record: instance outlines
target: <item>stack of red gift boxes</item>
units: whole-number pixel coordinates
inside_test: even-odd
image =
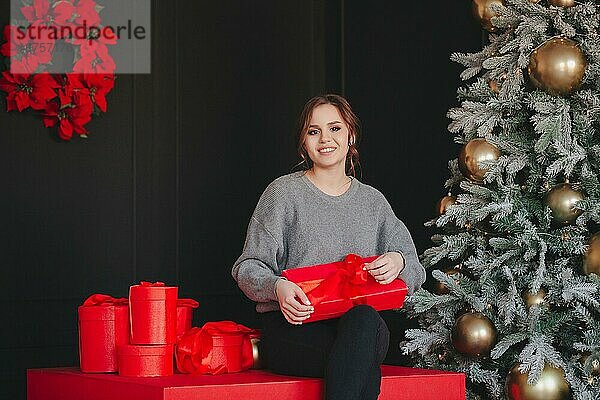
[[[160,283],[143,282],[130,287],[129,299],[112,297],[98,294],[89,297],[78,310],[79,320],[79,343],[80,365],[82,372],[95,373],[117,372],[124,376],[167,376],[173,374],[173,362],[174,346],[178,337],[191,328],[192,322],[192,309],[198,307],[198,303],[191,299],[178,299],[178,288]]]
[[[190,299],[178,299],[178,288],[158,283],[143,282],[130,287],[129,299],[117,299],[104,295],[92,295],[79,309],[80,364],[82,372],[117,372],[121,375],[137,377],[166,376],[173,374],[173,360],[175,355],[178,372],[196,374],[218,374],[243,371],[247,368],[260,368],[259,348],[260,332],[231,321],[208,322],[201,328],[192,328],[192,309],[198,307],[198,303]],[[282,275],[299,285],[307,295],[314,307],[314,312],[305,323],[339,317],[355,305],[366,304],[378,310],[401,308],[408,289],[402,280],[396,280],[387,285],[381,285],[363,268],[364,264],[376,260],[377,256],[364,258],[350,253],[343,261],[287,270]]]

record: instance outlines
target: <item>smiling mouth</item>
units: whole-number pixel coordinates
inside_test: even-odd
[[[327,147],[329,148],[324,148],[317,151],[321,154],[328,154],[333,152],[337,149],[333,147]]]

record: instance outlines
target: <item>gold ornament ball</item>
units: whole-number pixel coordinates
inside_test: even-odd
[[[588,244],[588,248],[584,257],[583,268],[584,274],[588,275],[593,273],[600,276],[600,232],[593,235]]]
[[[437,280],[435,280],[434,287],[434,292],[439,295],[449,294],[450,292],[449,288],[443,283]],[[461,272],[461,269],[458,267],[453,267],[455,268],[450,268],[444,269],[441,271],[445,273],[450,277],[451,277]],[[458,282],[457,278],[454,280]]]
[[[594,376],[599,376],[600,374],[600,360],[596,359],[594,359],[591,364],[591,375]],[[588,359],[591,355],[591,353],[587,352],[580,358],[580,362],[582,366],[586,366],[585,365]]]
[[[551,210],[554,220],[562,224],[571,224],[583,211],[573,207],[577,202],[584,199],[583,193],[572,188],[571,183],[563,183],[555,186],[549,191],[546,197],[546,203]]]
[[[504,7],[504,0],[473,0],[472,4],[474,17],[479,20],[482,26],[487,30],[491,32],[495,32],[498,28],[492,25],[491,18],[497,15],[495,11],[491,9],[492,4],[496,4]]]
[[[532,293],[528,290],[524,291],[522,296],[525,303],[528,308],[529,308],[535,305],[540,305],[544,304],[545,300],[546,293],[544,289],[540,289],[537,293]]]
[[[575,0],[548,0],[548,3],[551,5],[559,7],[563,7],[565,8],[574,6],[576,4]]]
[[[452,343],[455,349],[460,353],[467,356],[475,358],[488,354],[492,347],[496,344],[497,332],[492,322],[482,313],[477,312],[475,313],[466,313],[457,318],[452,330]]]
[[[264,366],[261,360],[259,349],[260,349],[260,337],[255,337],[251,338],[252,349],[253,359],[253,364],[252,369],[260,369]]]
[[[437,212],[439,216],[443,215],[446,211],[447,207],[456,203],[456,196],[451,196],[453,195],[449,194],[440,199],[437,204],[436,209]]]
[[[587,65],[587,61],[583,52],[573,40],[562,38],[554,38],[549,40],[531,53],[528,70],[530,78],[535,86],[553,95],[567,95],[578,89],[581,86]]]
[[[482,183],[487,169],[479,166],[479,163],[486,161],[497,161],[501,153],[497,147],[489,143],[484,138],[477,138],[471,140],[464,145],[459,155],[459,168],[462,174],[468,179],[477,183]]]
[[[563,370],[559,368],[555,368],[548,364],[545,365],[540,377],[535,385],[530,385],[527,383],[528,373],[523,374],[518,370],[519,364],[517,363],[510,371],[507,377],[505,390],[509,400],[562,400],[571,398],[570,388],[568,383],[565,378]]]

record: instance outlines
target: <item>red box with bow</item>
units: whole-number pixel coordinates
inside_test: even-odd
[[[130,286],[129,297],[129,306],[131,326],[131,333],[130,340],[131,344],[144,345],[148,345],[175,344],[176,340],[177,316],[177,307],[178,287],[165,286],[162,282],[151,283],[142,281],[139,285]]]
[[[190,299],[177,299],[177,313],[176,334],[177,338],[181,337],[186,331],[192,328],[193,316],[193,309],[198,308],[199,304],[196,300]]]
[[[349,254],[343,261],[284,270],[282,276],[300,286],[307,296],[314,307],[314,311],[304,323],[312,322],[339,317],[356,305],[363,304],[369,305],[379,311],[401,308],[407,293],[407,286],[401,279],[397,279],[386,285],[379,284],[368,272],[362,269],[363,265],[377,259],[378,255],[363,258],[354,254]]]
[[[129,319],[127,299],[123,298],[116,298],[101,294],[93,294],[78,309],[79,353],[81,371],[89,373],[97,373],[116,372],[118,368],[118,359],[117,346],[129,344]]]
[[[258,339],[259,332],[232,321],[219,321],[217,322],[208,322],[200,328],[195,327],[185,332],[183,336],[178,339],[175,352],[178,371],[183,373],[198,374],[210,374],[215,375],[238,372],[252,368],[257,364],[254,354],[252,339]]]

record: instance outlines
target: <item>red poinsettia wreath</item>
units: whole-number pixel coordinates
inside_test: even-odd
[[[6,57],[8,70],[2,72],[0,78],[0,90],[6,92],[7,111],[16,110],[20,112],[29,108],[40,111],[44,125],[48,127],[58,126],[58,136],[64,140],[70,140],[74,132],[81,137],[87,137],[88,131],[85,126],[92,119],[92,115],[107,111],[106,95],[113,89],[116,65],[108,51],[108,46],[116,44],[117,38],[111,27],[102,27],[99,13],[102,7],[92,0],[27,0],[31,3],[19,8],[25,20],[4,27],[4,42],[0,47],[0,54]],[[59,74],[51,72],[53,57],[59,40],[73,47],[73,68],[71,72]]]

